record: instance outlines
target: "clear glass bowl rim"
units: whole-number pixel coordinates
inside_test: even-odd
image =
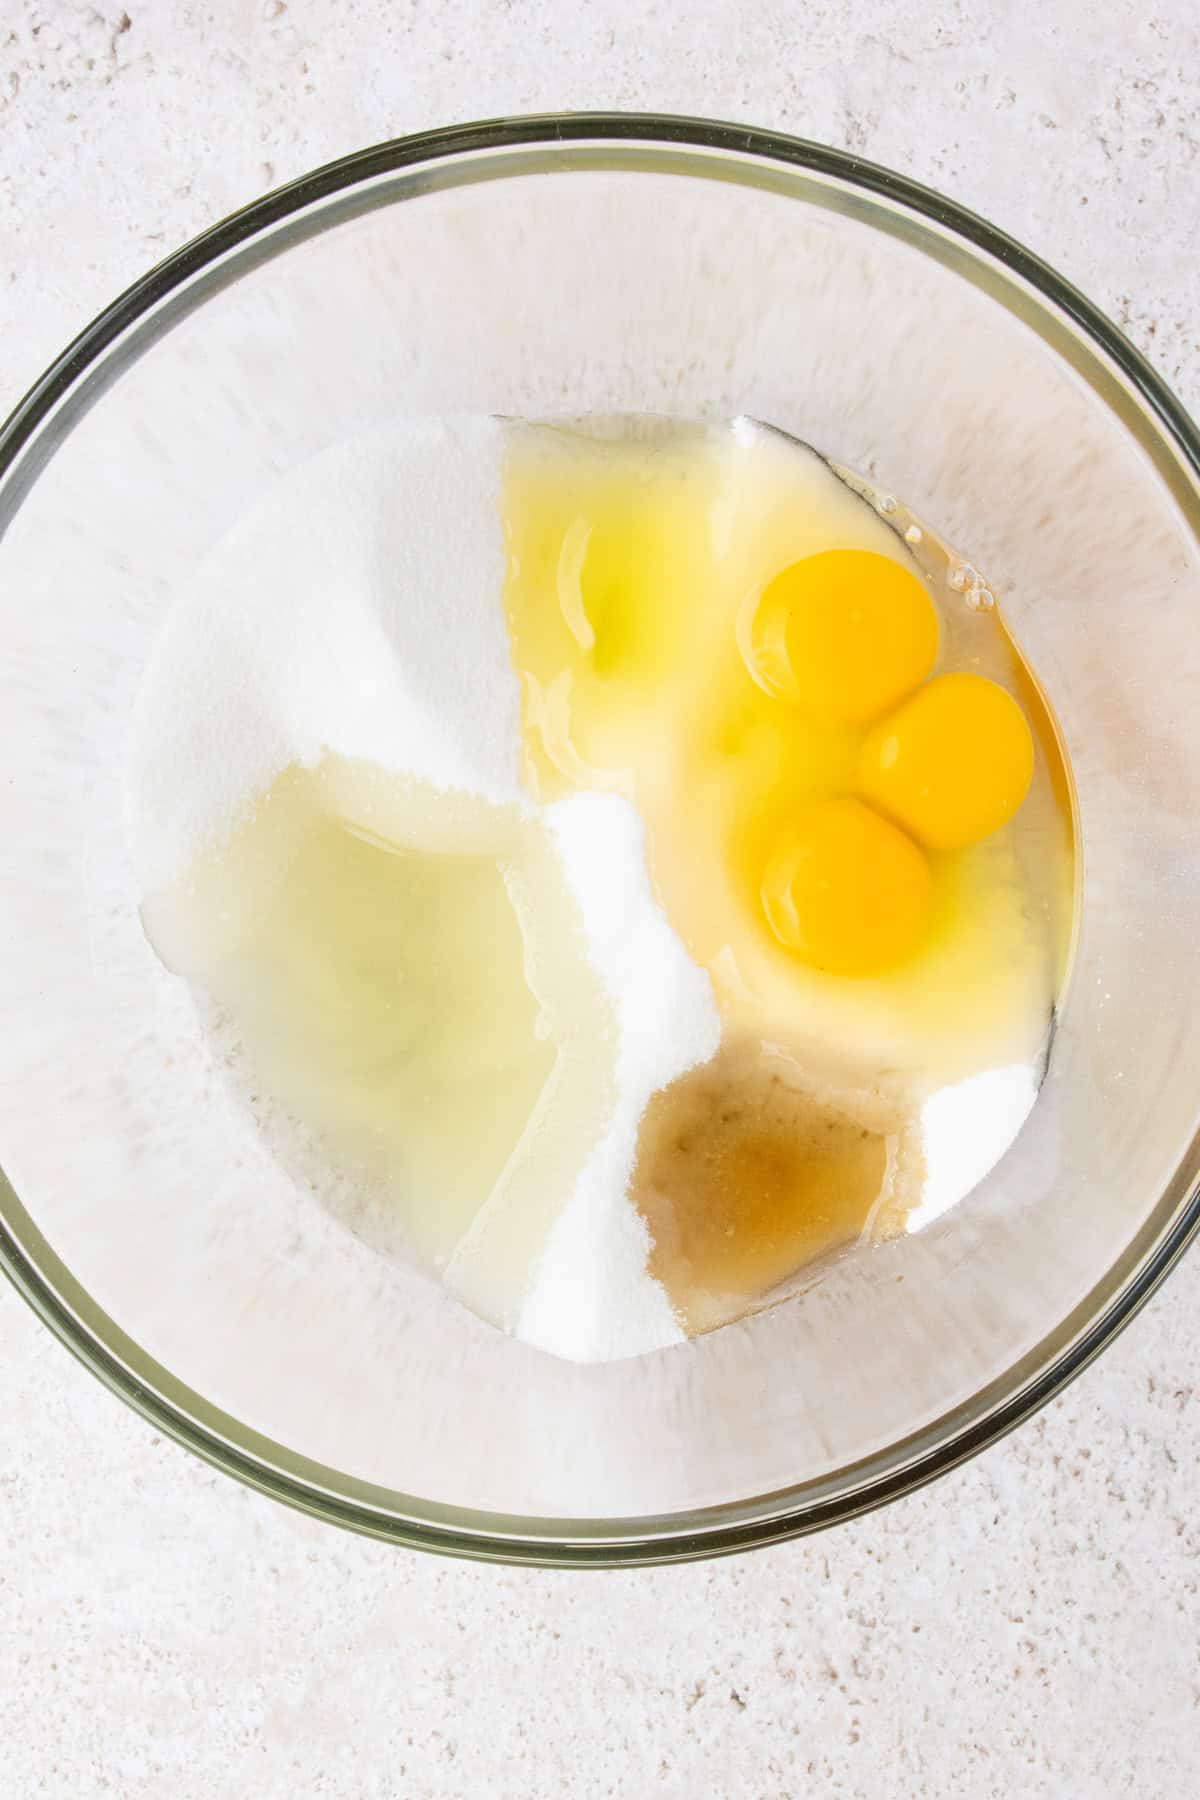
[[[339,199],[347,212],[389,202],[380,178],[426,170],[430,186],[489,178],[480,155],[544,148],[541,167],[663,168],[719,179],[718,158],[727,159],[729,175],[750,185],[777,188],[781,171],[827,185],[838,206],[930,247],[930,227],[944,259],[1021,315],[1073,363],[1086,355],[1091,383],[1150,455],[1200,538],[1200,433],[1181,403],[1112,322],[1042,260],[968,209],[905,177],[820,143],[729,123],[669,115],[596,112],[535,115],[460,124],[390,140],[328,163],[232,214],[174,252],[126,290],[68,345],[0,427],[0,534],[76,415],[102,393],[101,362],[112,379],[112,350],[140,324],[167,331],[186,288],[188,312],[203,299],[205,275],[223,286],[233,256],[269,236],[274,254],[278,230]],[[684,1514],[605,1520],[511,1517],[458,1509],[370,1486],[308,1460],[222,1413],[141,1351],[89,1297],[46,1242],[0,1169],[0,1267],[47,1326],[92,1373],[161,1431],[244,1484],[325,1521],[406,1546],[489,1561],[557,1566],[644,1566],[731,1553],[823,1529],[909,1493],[987,1448],[1058,1394],[1129,1323],[1200,1230],[1200,1140],[1197,1136],[1147,1222],[1119,1262],[1054,1331],[983,1390],[910,1437],[821,1480]],[[995,292],[1000,273],[1008,279],[1007,295]]]

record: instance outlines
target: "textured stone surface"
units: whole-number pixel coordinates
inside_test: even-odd
[[[339,1536],[237,1488],[157,1437],[74,1365],[7,1289],[0,1298],[0,1795],[196,1800],[209,1796],[679,1796],[1039,1796],[1192,1795],[1200,1781],[1200,1530],[1193,1507],[1200,1436],[1200,1260],[1193,1256],[1118,1344],[1036,1422],[938,1486],[832,1535],[721,1564],[624,1575],[556,1575],[455,1566]],[[233,206],[327,158],[395,132],[508,111],[597,106],[705,112],[826,138],[941,186],[1043,252],[1118,319],[1193,407],[1200,403],[1200,29],[1192,0],[1138,6],[1059,0],[1029,21],[996,0],[906,0],[876,13],[846,0],[645,6],[642,1],[213,0],[212,4],[3,0],[0,30],[0,408],[10,402],[79,325],[150,262]]]

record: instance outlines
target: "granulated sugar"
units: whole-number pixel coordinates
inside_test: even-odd
[[[981,1072],[932,1095],[921,1109],[921,1137],[925,1168],[920,1200],[906,1219],[907,1230],[918,1230],[963,1200],[995,1167],[1022,1128],[1036,1100],[1041,1078],[1037,1065],[1019,1064]]]
[[[643,828],[634,808],[616,795],[583,794],[551,806],[549,815],[570,885],[580,907],[591,956],[613,1000],[617,1023],[616,1104],[611,1123],[589,1158],[551,1236],[520,1318],[517,1334],[538,1346],[581,1360],[605,1360],[681,1342],[683,1334],[661,1287],[645,1273],[650,1242],[645,1223],[624,1197],[633,1168],[640,1119],[653,1094],[716,1053],[720,1040],[720,1023],[707,976],[690,961],[650,893],[644,875]]]
[[[145,892],[159,892],[226,839],[288,767],[314,768],[327,756],[376,765],[390,773],[536,815],[519,787],[519,698],[498,598],[505,574],[498,497],[503,428],[488,419],[451,423],[421,422],[331,451],[282,482],[227,535],[181,597],[147,671],[136,716],[128,790],[130,841]],[[604,1057],[611,1059],[608,1114],[578,1120],[578,1180],[554,1199],[563,1207],[531,1296],[509,1308],[480,1274],[477,1258],[494,1254],[495,1240],[470,1229],[444,1273],[452,1291],[489,1295],[484,1312],[547,1350],[579,1360],[628,1356],[681,1340],[682,1333],[661,1287],[648,1275],[646,1226],[625,1196],[641,1113],[654,1091],[714,1052],[721,1032],[708,977],[691,962],[651,896],[638,814],[624,797],[588,794],[548,807],[542,815],[582,922],[583,940],[612,1006],[615,1042],[590,1044],[592,1114],[606,1090]],[[529,1229],[528,1175],[510,1220],[516,1234]]]
[[[504,579],[504,553],[496,504],[503,429],[493,420],[419,421],[334,448],[280,480],[222,539],[182,595],[146,671],[134,720],[128,794],[129,837],[144,887],[161,887],[222,836],[289,764],[312,766],[325,750],[500,801],[519,796],[519,694],[497,597]]]

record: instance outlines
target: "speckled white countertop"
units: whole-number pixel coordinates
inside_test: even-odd
[[[6,1287],[0,1302],[0,1796],[157,1800],[592,1796],[1064,1797],[1191,1796],[1200,1785],[1200,1257],[1194,1253],[1119,1343],[1035,1423],[936,1487],[832,1535],[713,1565],[628,1574],[558,1575],[454,1565],[338,1535],[234,1486],[153,1433],[72,1362]],[[1193,0],[1059,0],[1026,10],[1004,0],[910,0],[872,9],[849,0],[694,0],[686,7],[635,0],[124,0],[0,0],[0,412],[115,291],[178,242],[254,194],[358,145],[424,126],[505,112],[604,106],[712,114],[824,138],[942,187],[1048,256],[1118,320],[1193,408],[1200,407],[1200,23]]]

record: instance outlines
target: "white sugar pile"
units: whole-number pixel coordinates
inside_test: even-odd
[[[177,604],[145,674],[135,715],[129,778],[129,836],[142,884],[153,889],[177,877],[197,854],[215,844],[290,762],[312,767],[326,750],[498,801],[519,798],[519,696],[499,600],[505,572],[497,503],[503,427],[486,418],[454,422],[418,421],[337,447],[288,474],[234,525],[202,565]]]
[[[1040,1074],[1038,1065],[1021,1063],[986,1070],[940,1090],[925,1101],[921,1111],[921,1135],[925,1170],[920,1202],[907,1216],[906,1230],[916,1231],[959,1203],[991,1173],[1020,1132],[1039,1094]]]
[[[327,752],[372,762],[435,787],[529,807],[519,783],[519,698],[500,601],[505,569],[498,502],[504,427],[486,419],[414,423],[339,447],[290,474],[229,531],[180,598],[146,672],[135,720],[127,795],[130,845],[144,891],[181,877],[195,857],[219,845],[284,768],[316,765]],[[582,794],[545,809],[569,889],[577,900],[591,957],[611,1000],[616,1023],[611,1114],[591,1122],[594,1135],[575,1186],[564,1202],[539,1268],[527,1270],[527,1299],[513,1309],[516,1335],[575,1361],[627,1357],[683,1340],[666,1294],[647,1272],[648,1232],[626,1195],[640,1117],[652,1094],[716,1050],[720,1028],[709,982],[673,935],[648,886],[639,816],[622,797]]]
[[[630,803],[614,795],[585,793],[549,808],[553,829],[584,923],[591,956],[612,997],[617,1020],[616,1104],[608,1129],[588,1159],[572,1195],[552,1231],[534,1287],[521,1312],[517,1334],[532,1344],[583,1361],[630,1355],[630,1301],[637,1304],[639,1348],[650,1349],[681,1341],[683,1335],[663,1290],[645,1274],[650,1241],[644,1222],[624,1197],[633,1169],[640,1118],[652,1096],[671,1080],[714,1056],[720,1042],[720,1024],[707,975],[690,962],[645,884],[642,824]],[[639,871],[633,889],[628,882],[629,870]]]

